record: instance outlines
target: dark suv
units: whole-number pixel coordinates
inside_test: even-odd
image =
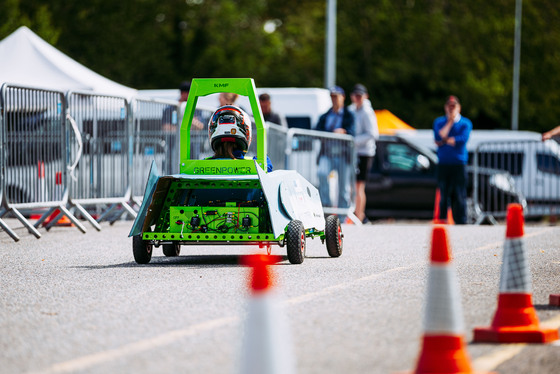
[[[384,218],[416,218],[429,219],[433,218],[435,198],[437,186],[437,157],[433,151],[409,138],[382,135],[377,142],[377,149],[374,163],[368,174],[366,185],[366,214],[369,219]],[[469,178],[468,187],[468,208],[469,222],[473,223],[481,220],[486,217],[492,218],[500,212],[504,211],[508,203],[515,202],[523,203],[523,198],[515,188],[515,184],[509,173],[502,170],[490,169],[478,169],[478,176],[477,196],[473,199],[473,169],[469,166],[468,171]]]

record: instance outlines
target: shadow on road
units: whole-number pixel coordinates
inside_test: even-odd
[[[168,257],[162,256],[153,257],[150,263],[140,265],[133,261],[125,263],[104,265],[74,266],[72,268],[95,270],[117,268],[139,268],[162,267],[189,267],[200,268],[204,267],[217,268],[238,267],[239,266],[244,267],[248,266],[241,263],[243,255],[193,255],[189,256]],[[274,265],[291,265],[285,261],[287,261],[287,256],[275,256],[280,258]]]
[[[543,304],[534,304],[534,308],[537,310],[542,311],[558,311],[559,307],[553,305]]]

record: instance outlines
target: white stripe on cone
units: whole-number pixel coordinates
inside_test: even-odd
[[[241,360],[240,374],[295,374],[295,363],[287,320],[281,304],[276,296],[269,291],[252,296],[249,302],[247,316],[245,323]]]
[[[500,283],[499,287],[500,293],[532,293],[532,283],[531,274],[529,270],[529,264],[524,244],[523,238],[515,238],[517,239],[506,238],[504,243],[503,260],[503,264],[501,270]]]
[[[252,267],[249,282],[251,292],[248,304],[247,316],[244,325],[244,332],[240,362],[240,374],[295,374],[295,362],[292,342],[289,333],[288,323],[283,308],[283,304],[278,300],[278,296],[272,291],[273,279],[269,265],[277,260],[282,260],[277,256],[245,256],[243,262]]]
[[[424,332],[429,335],[442,334],[447,334],[462,335],[464,332],[464,326],[460,290],[458,286],[458,281],[454,267],[449,263],[432,263],[429,270],[427,296],[424,308]]]

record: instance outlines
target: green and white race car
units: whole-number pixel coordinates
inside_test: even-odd
[[[287,248],[287,257],[292,264],[301,264],[305,258],[306,238],[320,238],[326,245],[328,254],[332,257],[340,257],[343,247],[343,236],[339,219],[335,214],[325,218],[318,190],[297,172],[292,170],[280,170],[267,172],[266,131],[253,80],[248,78],[229,79],[193,79],[180,131],[180,173],[176,175],[159,176],[154,162],[150,171],[142,204],[129,235],[133,237],[133,252],[135,261],[140,264],[150,263],[154,247],[162,246],[165,256],[179,256],[181,246],[197,245],[257,245],[270,253],[272,244]],[[231,92],[247,96],[250,102],[256,127],[257,153],[256,159],[236,159],[194,160],[190,158],[190,129],[198,97],[220,92]]]

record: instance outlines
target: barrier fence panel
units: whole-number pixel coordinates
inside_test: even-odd
[[[38,239],[41,235],[36,228],[57,209],[71,220],[78,229],[85,232],[85,228],[79,222],[66,208],[67,198],[67,174],[68,156],[66,152],[67,136],[66,115],[66,101],[63,93],[58,91],[4,84],[1,89],[2,105],[2,167],[3,171],[2,186],[2,208],[0,218],[12,213]],[[49,210],[33,225],[23,216],[22,209],[28,212],[45,208]],[[17,239],[14,232],[5,228],[12,238]]]
[[[475,174],[479,174],[486,169],[498,170],[507,172],[506,176],[512,180],[516,191],[510,191],[502,196],[500,201],[483,209],[485,213],[497,217],[505,217],[508,199],[518,191],[518,197],[521,196],[525,204],[525,217],[535,217],[560,214],[560,147],[557,142],[550,140],[545,142],[535,141],[520,141],[486,142],[479,145],[476,150],[473,159],[473,165],[475,169]],[[488,196],[489,192],[484,190],[485,187],[496,185],[502,186],[501,190],[508,190],[508,184],[497,176],[504,175],[496,172],[490,181],[484,185],[480,183],[475,187],[475,195],[496,200],[496,196]]]
[[[469,215],[473,223],[478,224],[488,221],[493,224],[497,224],[496,218],[505,219],[507,211],[507,206],[511,203],[521,203],[525,208],[526,204],[524,197],[517,188],[512,176],[508,171],[497,169],[478,166],[479,167],[468,167],[473,174],[473,184],[472,205]],[[474,158],[478,156],[475,153]]]
[[[132,161],[130,110],[127,100],[119,97],[100,95],[82,92],[69,92],[68,96],[69,112],[71,118],[76,122],[83,144],[83,149],[70,182],[70,196],[69,201],[97,230],[101,229],[97,223],[107,218],[113,212],[116,207],[121,206],[128,215],[135,217],[136,213],[128,204],[131,198],[130,176]],[[83,207],[92,206],[98,216],[97,222],[88,211]],[[78,153],[72,146],[70,154]]]
[[[179,106],[177,102],[170,102],[158,100],[146,100],[136,99],[133,103],[133,156],[132,189],[133,201],[140,206],[144,192],[151,163],[155,159],[159,172],[164,175],[176,174],[179,170],[180,141],[179,130],[181,125],[184,106]],[[207,124],[213,112],[212,109],[201,107],[196,108],[191,129],[191,159],[202,159],[214,155],[209,142]]]
[[[270,122],[266,122],[265,125],[267,129],[267,152],[275,170],[282,169],[286,169],[286,153],[287,137],[288,129],[284,127]]]
[[[4,101],[3,96],[0,91],[0,209],[2,209],[4,198],[4,133]],[[11,236],[13,240],[18,241],[19,237],[15,233],[8,225],[5,221],[0,218],[0,228],[5,231]],[[3,92],[2,86],[0,88]]]
[[[353,213],[355,205],[356,157],[353,137],[349,135],[336,134],[332,133],[292,128],[288,131],[286,151],[286,168],[297,171],[311,183],[318,188],[325,213],[346,216],[356,223],[361,223]]]
[[[140,206],[152,161],[156,162],[159,171],[165,175],[178,173],[179,140],[178,103],[153,100],[135,99],[132,104],[133,128],[133,161],[131,189],[133,201]]]
[[[194,114],[190,132],[190,137],[191,143],[190,150],[191,154],[190,157],[194,160],[202,159],[213,156],[214,153],[209,142],[208,125],[210,119],[213,113],[214,109],[197,106]],[[180,117],[182,118],[183,113],[180,113]],[[181,108],[184,112],[184,107]]]
[[[65,206],[69,204],[100,231],[99,222],[113,216],[112,222],[125,213],[135,218],[136,213],[129,204],[130,200],[140,204],[151,162],[155,160],[162,174],[177,174],[179,159],[179,129],[184,108],[173,102],[137,99],[130,104],[125,98],[84,92],[64,92],[3,84],[0,97],[0,144],[3,150],[0,154],[0,227],[15,240],[19,239],[2,218],[12,212],[34,236],[40,237],[37,227],[49,218],[48,229],[65,214],[81,232],[86,230]],[[345,215],[354,220],[355,156],[353,138],[349,136],[301,129],[287,129],[267,122],[268,155],[276,169],[295,169],[319,189],[326,213]],[[210,108],[197,107],[191,129],[191,159],[203,159],[213,155],[208,136],[208,122],[213,112]],[[33,226],[21,213],[21,209],[46,211]],[[256,155],[256,132],[253,125],[252,143],[246,156]],[[124,208],[115,213],[114,209],[120,206]]]

